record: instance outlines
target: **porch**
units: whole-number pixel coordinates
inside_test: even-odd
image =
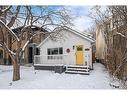
[[[37,70],[51,70],[56,72],[57,73],[64,73],[62,72],[69,73],[77,74],[75,73],[80,74],[89,74],[90,69],[89,66],[88,62],[90,61],[87,60],[83,62],[85,63],[81,64],[76,64],[76,61],[74,59],[75,56],[68,54],[63,54],[61,55],[35,55],[34,58],[34,68]]]

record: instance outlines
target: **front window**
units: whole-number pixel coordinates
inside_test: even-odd
[[[47,53],[48,57],[46,58],[51,59],[62,59],[62,56],[61,56],[63,53],[63,48],[61,47],[57,48],[49,48],[47,49]]]
[[[63,47],[59,48],[59,54],[63,54],[63,48],[61,48]]]
[[[48,48],[47,51],[47,55],[56,55],[63,54],[63,48],[61,47],[59,48]]]

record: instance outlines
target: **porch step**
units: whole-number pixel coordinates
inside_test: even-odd
[[[83,72],[79,71],[81,72],[77,71],[65,71],[65,73],[76,74],[78,74],[89,75],[89,72]]]
[[[89,70],[90,69],[82,68],[66,68],[67,70],[72,71],[83,71],[81,72],[85,71],[83,72],[88,72]]]
[[[89,75],[90,68],[89,70],[88,66],[66,66],[66,70],[65,73],[76,74],[80,74]]]
[[[74,69],[89,69],[89,67],[87,66],[67,66],[68,70],[69,68]]]

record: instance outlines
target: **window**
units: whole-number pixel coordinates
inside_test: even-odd
[[[36,55],[40,55],[40,51],[39,48],[36,48]]]
[[[61,47],[59,48],[51,48],[47,49],[47,55],[54,55],[63,54],[63,48]]]
[[[83,47],[79,46],[77,47],[77,51],[83,51]]]
[[[63,54],[63,48],[61,48],[63,47],[59,48],[59,54]]]
[[[51,59],[55,60],[55,59],[59,60],[62,59],[63,49],[64,48],[60,47],[58,48],[48,48],[47,51],[47,55],[48,55],[47,59]]]
[[[58,48],[54,48],[52,51],[53,56],[55,53],[55,55],[58,54]]]
[[[47,55],[51,55],[50,51],[52,50],[48,49],[47,50]]]

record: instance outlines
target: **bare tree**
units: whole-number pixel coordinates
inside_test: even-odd
[[[86,31],[87,32],[92,35],[90,36],[95,39],[96,39],[96,25],[93,25],[89,27]]]
[[[127,6],[107,6],[106,10],[104,11],[103,9],[101,12],[101,6],[96,6],[92,8],[91,18],[95,21],[97,28],[101,28],[101,33],[102,31],[104,35],[105,45],[106,43],[105,50],[105,59],[104,59],[109,72],[113,78],[117,78],[125,82],[126,79],[127,81],[127,72],[126,68],[127,68],[126,62],[127,58],[127,31],[126,27],[127,19]]]
[[[13,66],[13,81],[19,80],[20,78],[20,60],[22,53],[25,49],[29,43],[33,38],[35,36],[40,34],[41,29],[51,29],[52,27],[52,30],[56,28],[57,27],[71,25],[70,20],[71,22],[71,19],[69,14],[66,9],[65,11],[64,5],[58,9],[57,9],[52,6],[0,6],[0,46],[8,53],[11,58]],[[10,43],[8,43],[9,37],[10,36],[16,40],[13,41],[17,41],[17,45],[16,45],[18,49],[14,52],[10,49],[8,44],[12,44]],[[22,26],[23,27],[19,35],[16,34],[10,29],[15,28],[18,26]],[[29,35],[27,39],[27,40],[23,46],[21,45],[22,41],[22,37],[25,32],[27,32]],[[32,27],[39,27],[40,29],[40,31],[36,33],[31,31]]]
[[[112,32],[113,39],[113,43],[111,43],[113,47],[113,55],[117,56],[116,57],[114,60],[110,60],[110,63],[114,63],[114,66],[111,66],[115,69],[112,70],[113,77],[114,76],[121,80],[122,82],[123,80],[123,83],[127,81],[127,63],[126,65],[127,61],[127,28],[126,30],[127,22],[127,6],[109,6],[109,8],[112,14],[113,29]],[[127,88],[127,84],[126,87],[124,84],[125,88]]]
[[[96,23],[94,25],[96,26],[95,30],[99,32],[96,33],[96,37],[101,32],[104,37],[102,40],[104,39],[104,45],[106,45],[104,49],[103,48],[103,52],[100,52],[104,54],[98,55],[99,56],[103,56],[101,55],[105,56],[104,61],[105,61],[104,64],[105,62],[108,63],[106,62],[107,60],[106,61],[107,57],[106,54],[108,50],[107,51],[107,47],[110,47],[109,49],[111,49],[111,47],[109,44],[110,43],[109,38],[110,40],[110,31],[109,33],[110,29],[110,26],[109,28],[110,24],[110,21],[111,13],[108,8],[107,6],[96,6],[92,7],[90,11],[88,16]],[[109,67],[107,66],[106,66],[107,68]]]

